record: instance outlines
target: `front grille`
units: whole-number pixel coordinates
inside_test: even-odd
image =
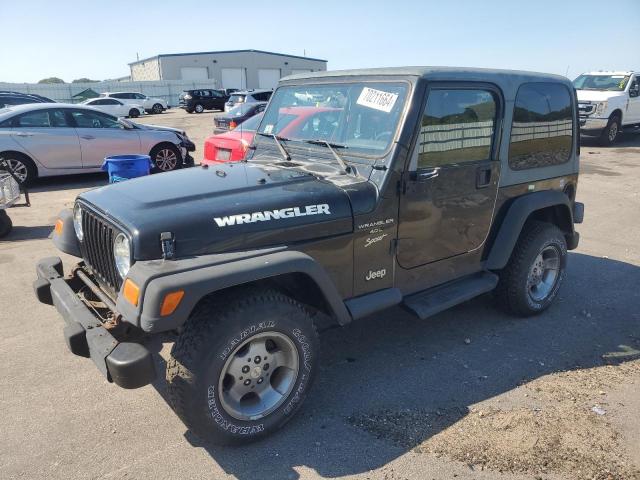
[[[116,269],[114,259],[114,242],[115,238],[120,232],[104,220],[87,209],[83,208],[82,223],[84,236],[81,245],[81,249],[85,263],[100,282],[110,290],[113,295],[120,289],[122,280],[119,275]]]
[[[579,103],[578,108],[579,111],[579,115],[588,115],[592,114],[595,110],[596,105],[592,104],[583,103]]]

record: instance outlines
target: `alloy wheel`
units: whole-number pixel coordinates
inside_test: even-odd
[[[10,170],[15,176],[18,179],[20,183],[24,183],[28,177],[28,168],[24,163],[19,160],[15,159],[6,159],[6,161]]]
[[[559,251],[556,246],[549,245],[539,253],[530,269],[527,281],[527,285],[530,297],[536,302],[542,302],[552,293],[560,275],[560,260],[561,256]]]
[[[610,126],[608,134],[608,138],[610,142],[616,141],[615,140],[618,134],[618,126],[617,122],[614,121]]]
[[[162,113],[162,106],[158,104],[155,104],[152,110],[154,114],[158,114]]]
[[[177,165],[177,157],[176,153],[172,150],[168,148],[165,148],[158,151],[155,158],[155,162],[158,169],[162,171],[171,171],[175,169]]]
[[[299,370],[298,351],[291,339],[285,335],[277,332],[269,332],[255,335],[243,342],[228,358],[224,366],[218,382],[218,392],[221,405],[227,414],[239,420],[255,420],[265,417],[278,408],[289,396],[295,384]]]

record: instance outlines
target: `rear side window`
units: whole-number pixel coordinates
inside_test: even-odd
[[[43,128],[51,127],[48,111],[44,110],[39,110],[31,112],[19,116],[17,119],[16,126],[20,127]]]
[[[261,92],[263,93],[259,93],[253,94],[253,96],[256,100],[261,101],[268,101],[272,93],[273,92]]]
[[[516,97],[511,132],[509,154],[509,165],[514,170],[520,170],[557,165],[567,162],[570,158],[573,141],[573,115],[570,91],[563,85],[543,82],[523,84],[519,89]]]
[[[434,89],[429,92],[420,132],[418,164],[419,168],[443,166],[467,162],[489,160],[491,155],[496,119],[497,103],[493,93],[487,90],[477,89]]]

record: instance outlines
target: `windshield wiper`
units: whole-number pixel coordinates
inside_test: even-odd
[[[342,158],[337,152],[336,149],[339,148],[344,149],[349,148],[345,145],[339,144],[329,142],[325,140],[305,140],[306,143],[317,145],[322,145],[327,147],[330,151],[345,173],[353,173],[352,169]]]
[[[266,137],[273,138],[285,161],[291,161],[291,156],[285,148],[282,143],[284,141],[289,141],[289,139],[273,134],[258,132],[257,131],[257,135]]]

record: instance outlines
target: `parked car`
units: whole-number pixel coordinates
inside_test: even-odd
[[[400,304],[421,320],[493,290],[498,306],[518,317],[540,314],[554,304],[564,280],[575,281],[581,269],[568,276],[568,251],[577,248],[580,238],[574,227],[583,221],[584,205],[575,201],[579,174],[579,142],[576,100],[572,83],[564,77],[526,72],[467,68],[405,67],[397,68],[318,72],[281,81],[260,122],[248,160],[142,178],[80,193],[73,208],[61,211],[53,240],[58,249],[79,259],[66,276],[60,258],[40,259],[33,290],[41,303],[55,306],[65,324],[63,332],[70,351],[94,363],[103,377],[124,388],[137,388],[166,378],[168,402],[192,433],[207,442],[239,445],[263,438],[281,428],[317,390],[310,388],[321,367],[318,331],[345,325]],[[325,99],[324,115],[288,137],[278,135],[299,92]],[[163,373],[156,375],[157,363],[142,337],[166,338],[166,331],[177,335]],[[104,308],[97,308],[85,292],[98,292]],[[350,394],[356,403],[361,400],[356,386]],[[401,368],[402,358],[394,358],[392,368]],[[97,410],[95,415],[105,418],[109,413]],[[430,396],[434,389],[419,388]],[[342,390],[352,386],[338,382]]]
[[[244,159],[249,147],[251,144],[256,130],[262,117],[262,112],[248,119],[242,123],[242,127],[208,137],[204,143],[204,150],[202,164],[212,164],[230,161],[238,161]]]
[[[142,105],[145,111],[149,113],[159,114],[168,109],[168,102],[162,98],[156,97],[150,97],[138,92],[106,92],[99,95],[102,97],[114,98],[126,104],[138,105]]]
[[[196,89],[194,90],[187,90],[181,93],[179,97],[179,107],[184,109],[189,113],[201,113],[205,110],[222,110],[229,97],[224,91],[212,89]]]
[[[620,132],[624,131],[640,131],[640,73],[631,71],[624,71],[610,72],[598,71],[583,74],[576,78],[573,83],[577,93],[579,103],[580,129],[581,134],[588,136],[597,136],[601,145],[610,146],[615,142]]]
[[[141,104],[125,103],[114,98],[97,98],[95,99],[88,99],[81,103],[81,105],[85,105],[117,117],[127,117],[136,118],[145,113],[145,109]]]
[[[254,138],[255,131],[264,114],[260,113],[243,122],[239,128],[207,138],[204,145],[204,158],[201,163],[217,163],[229,161],[238,161],[244,158]],[[319,139],[325,130],[332,127],[338,120],[339,109],[327,107],[304,107],[294,106],[281,109],[280,127],[277,134],[285,138],[300,136],[304,132],[314,132]]]
[[[259,103],[239,104],[228,112],[224,114],[219,115],[214,118],[214,130],[219,132],[228,130],[232,130],[253,116],[263,112],[267,104],[266,102],[257,102]]]
[[[195,150],[195,145],[188,138],[185,131],[173,128],[138,124],[104,113],[83,105],[40,103],[10,107],[0,111],[0,157],[5,158],[20,181],[26,183],[37,177],[71,174],[99,171],[105,157],[120,154],[145,154],[150,155],[158,171],[171,171],[193,162],[187,152]]]
[[[0,91],[0,108],[2,108],[14,105],[18,105],[36,103],[55,103],[54,101],[46,97],[34,94],[27,94],[18,92],[8,91]]]
[[[239,104],[246,103],[267,102],[271,96],[273,92],[272,90],[248,90],[246,91],[238,91],[233,93],[225,104],[224,107],[224,111],[227,112],[231,110],[235,106]]]

